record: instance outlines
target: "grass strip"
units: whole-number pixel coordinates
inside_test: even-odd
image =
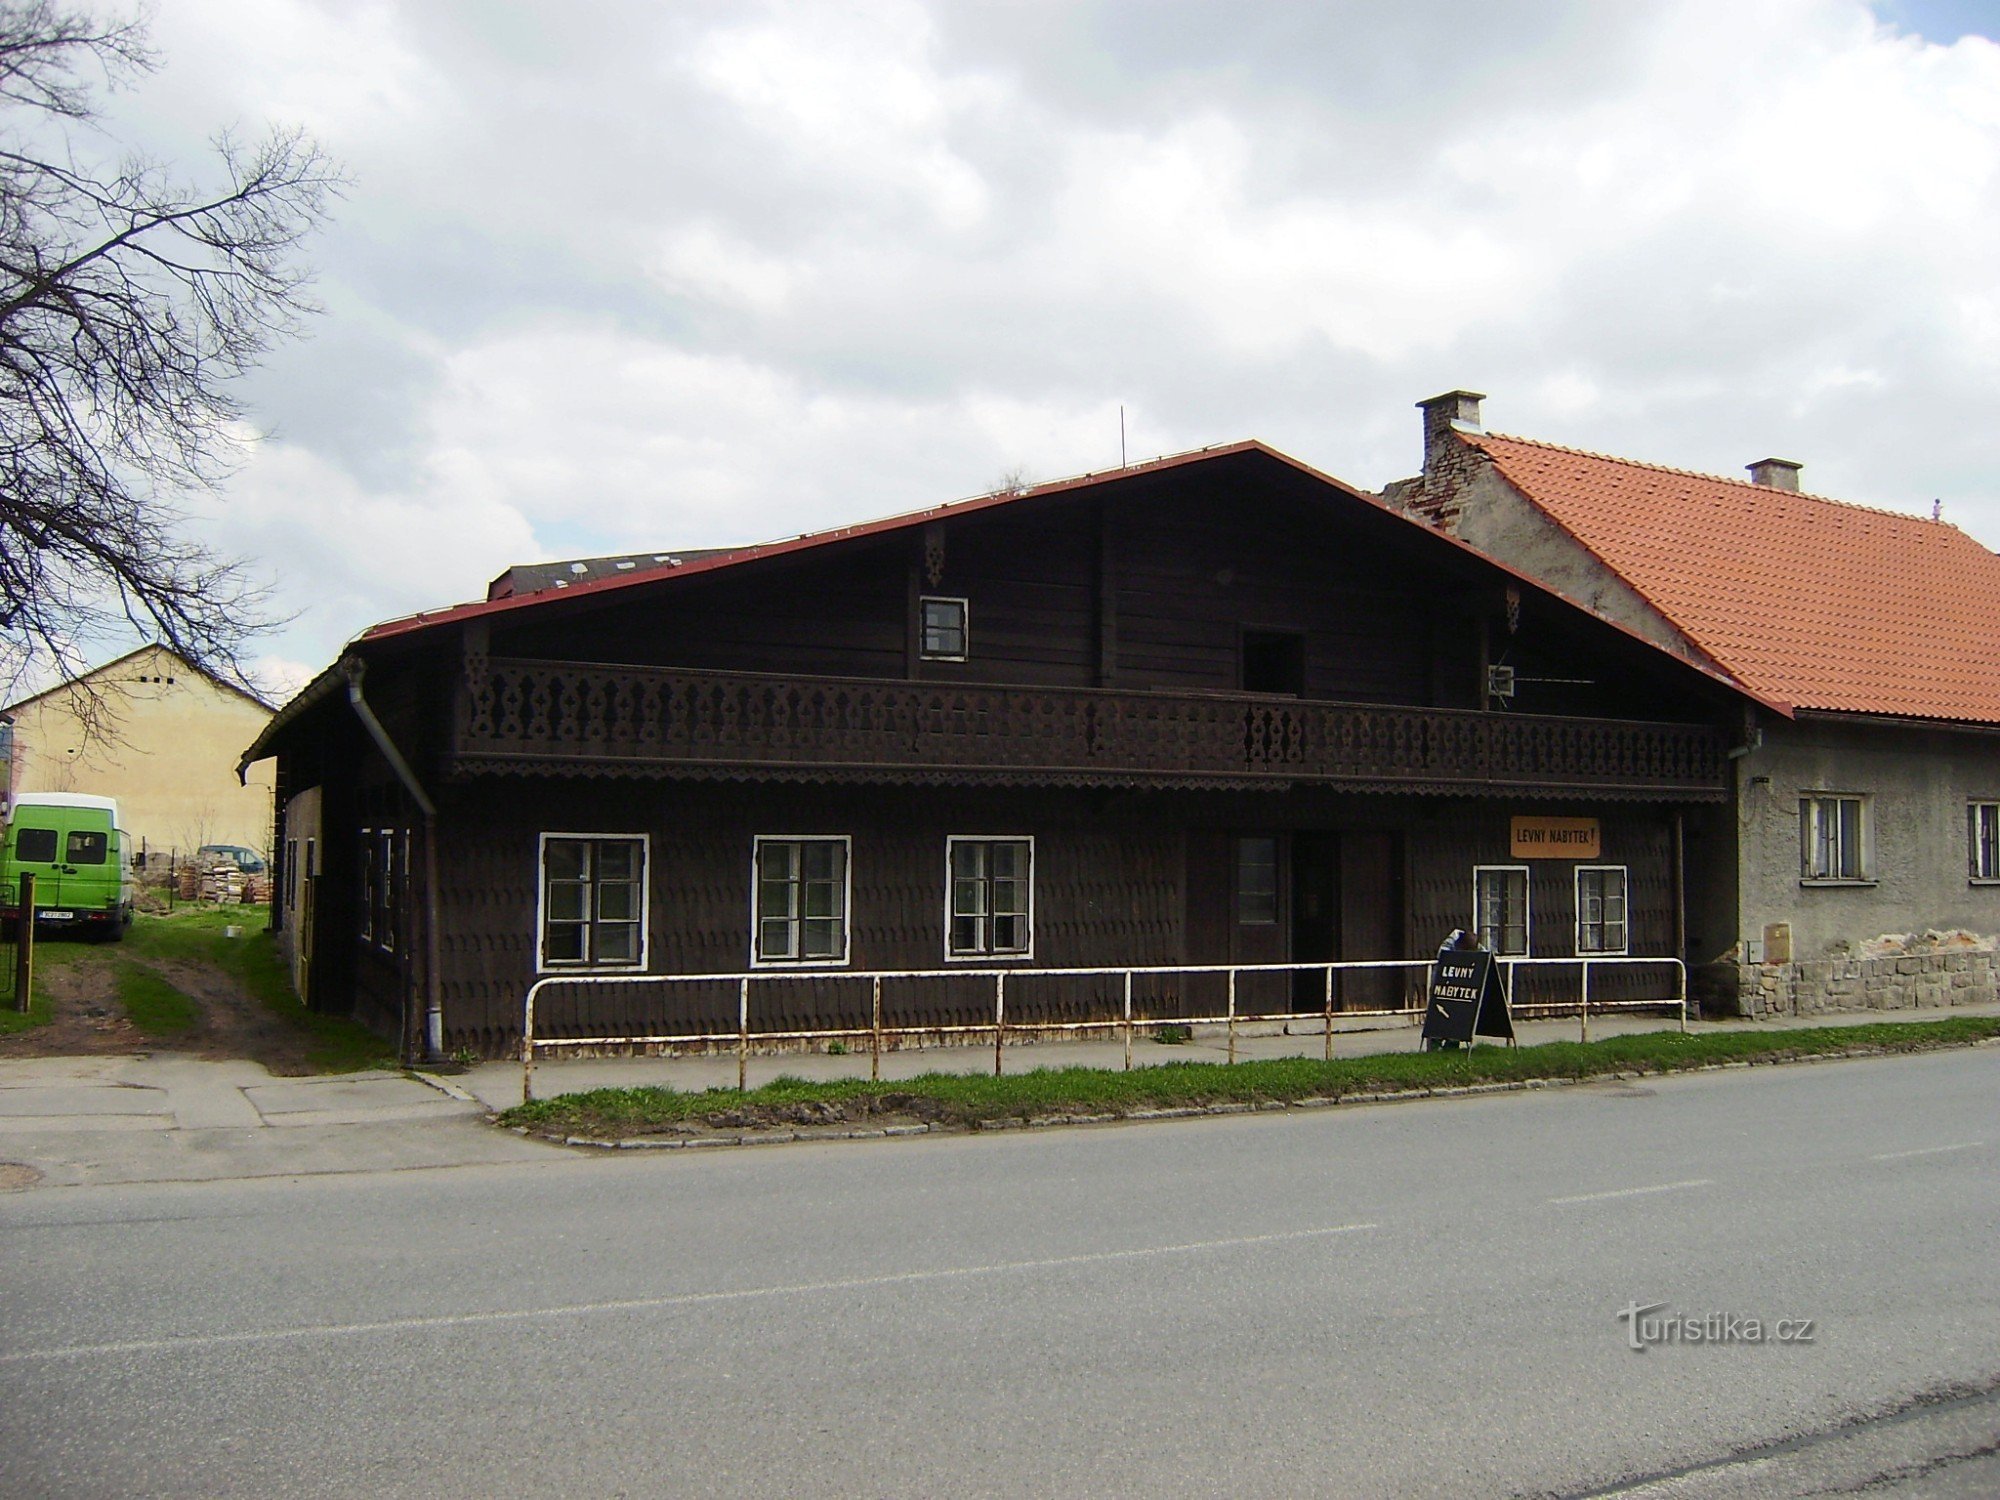
[[[1655,1032],[1517,1048],[1483,1046],[1464,1051],[1378,1054],[1326,1061],[1304,1057],[1235,1063],[1169,1062],[1128,1071],[1085,1068],[1041,1069],[1001,1077],[934,1073],[899,1081],[810,1081],[787,1076],[755,1089],[684,1092],[662,1087],[594,1090],[519,1105],[501,1114],[499,1122],[544,1134],[614,1140],[698,1126],[731,1128],[909,1115],[947,1126],[973,1127],[985,1121],[1083,1115],[1124,1116],[1146,1110],[1336,1098],[1538,1080],[1570,1080],[1617,1073],[1667,1073],[1735,1062],[1780,1062],[1815,1056],[1918,1051],[1969,1045],[2000,1035],[2000,1017],[1954,1017],[1941,1020],[1774,1030]]]
[[[200,1015],[198,1003],[149,967],[130,961],[119,961],[114,974],[117,998],[135,1027],[148,1036],[173,1036],[192,1030],[198,1023]]]

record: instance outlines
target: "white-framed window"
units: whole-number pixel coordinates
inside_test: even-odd
[[[1529,869],[1524,865],[1479,866],[1474,869],[1474,928],[1482,945],[1495,954],[1505,956],[1526,956],[1529,952],[1530,924],[1529,901]]]
[[[402,884],[406,873],[407,853],[407,837],[394,829],[380,829],[375,834],[376,849],[373,865],[375,879],[369,895],[375,907],[371,922],[376,946],[386,951],[395,951],[397,916],[401,906]]]
[[[1281,909],[1279,879],[1280,868],[1278,839],[1273,835],[1241,836],[1236,841],[1235,884],[1236,919],[1239,925],[1269,926],[1279,922]]]
[[[2000,882],[2000,801],[1975,800],[1968,804],[1968,864],[1969,878],[1977,882]]]
[[[1598,865],[1579,865],[1576,870],[1576,954],[1625,955],[1629,950],[1627,914],[1628,869],[1624,866]]]
[[[920,654],[924,659],[958,661],[967,660],[969,640],[969,601],[963,598],[927,596],[920,599]]]
[[[372,945],[376,938],[375,926],[380,908],[379,889],[381,877],[379,868],[380,846],[378,839],[379,829],[363,828],[358,831],[360,876],[358,935],[361,942]]]
[[[1033,950],[1033,839],[1025,837],[950,836],[947,840],[947,959],[1030,958]]]
[[[850,839],[846,836],[759,836],[754,842],[752,967],[787,965],[843,965],[849,961]]]
[[[1808,882],[1860,882],[1868,880],[1867,801],[1863,796],[1809,793],[1800,797],[1801,879]]]
[[[538,962],[541,970],[576,968],[643,968],[646,963],[649,845],[647,835],[570,833],[543,833],[539,849],[540,893]]]

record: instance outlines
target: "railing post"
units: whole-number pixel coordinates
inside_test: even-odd
[[[882,978],[877,974],[872,980],[871,1011],[871,1081],[879,1081],[879,1071],[882,1035]]]
[[[1589,1009],[1591,961],[1587,958],[1582,961],[1582,974],[1580,1008],[1581,1041],[1586,1044],[1590,1041],[1589,1028]]]
[[[522,1097],[524,1105],[532,1101],[532,1079],[534,1052],[534,1020],[535,1004],[541,980],[531,984],[525,1000],[522,1033]]]
[[[1228,1042],[1228,1060],[1232,1065],[1237,1061],[1236,1031],[1237,989],[1237,971],[1233,966],[1228,972],[1228,1011],[1227,1020]]]
[[[996,1077],[1001,1075],[1003,1070],[1002,1051],[1004,1032],[1005,982],[1006,976],[1004,971],[995,975],[996,984],[994,1055],[994,1072]]]
[[[1334,965],[1330,963],[1326,967],[1325,984],[1325,1043],[1324,1052],[1325,1060],[1331,1061],[1333,1056],[1333,1004],[1335,973]]]
[[[1126,1072],[1132,1072],[1132,971],[1129,967],[1126,971]]]
[[[35,937],[34,892],[36,877],[32,872],[22,871],[18,878],[15,964],[16,1008],[22,1014],[30,1012],[33,974],[33,954]]]
[[[739,981],[738,1086],[739,1092],[747,1092],[748,1020],[750,979],[746,977]]]

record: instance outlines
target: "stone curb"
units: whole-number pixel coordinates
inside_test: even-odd
[[[888,1138],[930,1134],[989,1133],[1060,1127],[1170,1120],[1292,1110],[1315,1110],[1347,1105],[1390,1104],[1424,1099],[1481,1096],[1614,1081],[1628,1081],[1773,1066],[1833,1062],[1880,1056],[1917,1055],[1900,1049],[1865,1047],[1786,1058],[1743,1059],[1675,1069],[1611,1071],[1579,1078],[1553,1077],[1336,1096],[1315,1096],[1293,1101],[1270,1100],[1138,1109],[1122,1114],[1055,1115],[1033,1118],[1015,1116],[973,1122],[962,1131],[926,1123],[807,1134],[794,1131],[683,1139],[639,1138],[615,1141],[572,1136],[561,1138],[562,1145],[607,1150],[664,1150]],[[2000,1035],[1968,1043],[1915,1050],[1943,1051],[1969,1047],[2000,1047]],[[516,1126],[514,1134],[532,1135],[528,1128]]]
[[[479,1105],[485,1107],[482,1101],[465,1089],[440,1076],[414,1068],[406,1071],[408,1076],[456,1100]]]

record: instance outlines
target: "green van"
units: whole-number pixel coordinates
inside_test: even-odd
[[[24,871],[34,875],[35,920],[40,924],[77,927],[92,937],[114,941],[122,938],[133,917],[134,884],[126,852],[129,841],[119,826],[116,799],[80,793],[24,792],[17,796],[0,845],[0,918],[10,925],[20,917],[19,878]]]

